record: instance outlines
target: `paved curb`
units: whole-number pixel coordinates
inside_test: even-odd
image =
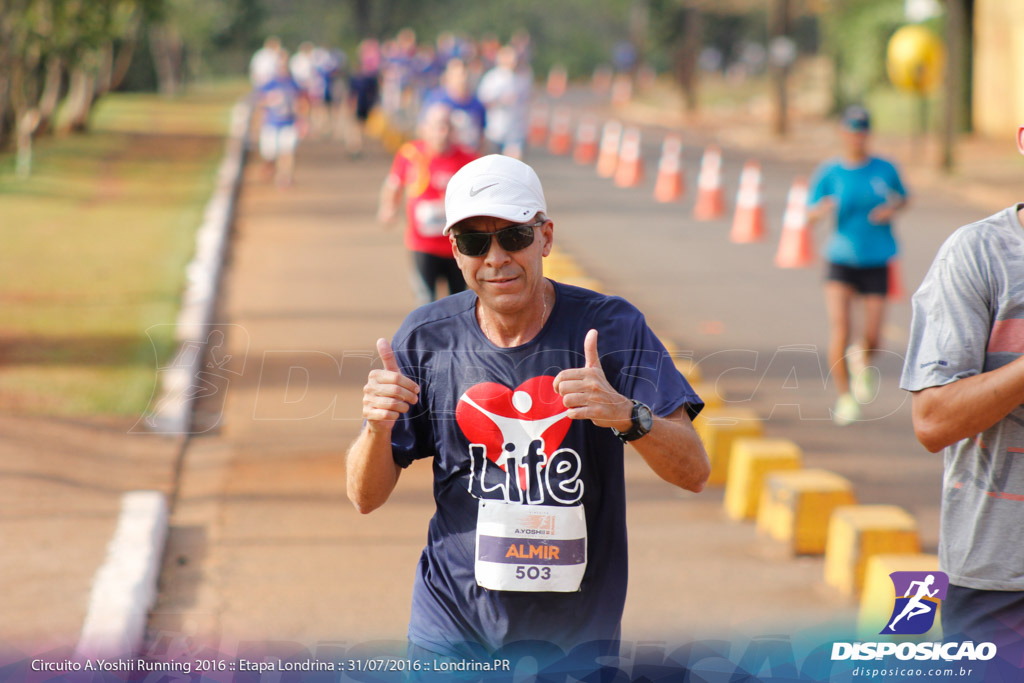
[[[165,495],[154,491],[134,491],[123,494],[117,528],[108,546],[105,561],[96,574],[82,631],[75,653],[82,657],[110,657],[127,656],[137,652],[144,636],[149,610],[155,603],[161,558],[168,530],[168,511]]]
[[[192,410],[214,312],[245,163],[247,138],[252,109],[247,102],[239,102],[233,108],[224,157],[218,171],[215,188],[196,236],[196,251],[186,270],[187,282],[174,334],[180,348],[171,364],[159,373],[160,392],[155,410],[142,421],[151,433],[186,435],[192,428]],[[114,657],[135,654],[143,642],[149,611],[155,603],[162,556],[168,532],[169,514],[165,495],[155,491],[134,491],[123,494],[117,528],[108,546],[106,559],[95,576],[88,608],[76,652],[80,657]]]
[[[152,434],[188,434],[192,428],[192,404],[198,393],[198,383],[214,312],[238,196],[240,190],[247,149],[245,145],[253,108],[246,102],[239,102],[233,108],[224,158],[219,168],[214,192],[205,209],[203,221],[196,234],[196,252],[186,268],[187,283],[176,325],[175,338],[179,345],[177,353],[170,365],[160,370],[160,393],[153,412],[144,418],[143,423]]]

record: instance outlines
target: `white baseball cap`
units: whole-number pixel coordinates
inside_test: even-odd
[[[452,176],[447,186],[445,197],[446,224],[442,234],[447,235],[454,225],[467,218],[478,216],[489,216],[515,222],[524,222],[539,212],[546,212],[546,203],[539,178],[533,169],[521,161],[504,155],[492,154],[475,160],[467,164]]]

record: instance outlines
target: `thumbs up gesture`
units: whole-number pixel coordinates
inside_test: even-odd
[[[401,414],[408,412],[411,406],[417,403],[420,388],[418,384],[402,374],[395,358],[394,352],[386,338],[377,339],[377,349],[383,363],[383,369],[374,369],[369,374],[368,381],[363,390],[363,414],[369,428],[390,430]]]
[[[552,388],[562,397],[564,406],[568,409],[568,416],[573,419],[589,419],[598,427],[613,427],[621,431],[628,431],[631,426],[632,401],[620,394],[610,385],[603,371],[597,349],[598,333],[597,329],[590,329],[584,339],[584,367],[564,370],[555,377]]]

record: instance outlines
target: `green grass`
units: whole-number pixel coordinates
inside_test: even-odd
[[[184,267],[194,251],[194,239],[222,152],[231,106],[243,91],[235,83],[195,90],[177,99],[135,94],[109,94],[98,103],[89,133],[41,140],[36,145],[32,177],[23,180],[14,176],[12,154],[0,158],[0,408],[10,411],[67,416],[136,415],[145,410],[155,386],[157,364],[166,363],[173,349],[173,327],[184,282]]]

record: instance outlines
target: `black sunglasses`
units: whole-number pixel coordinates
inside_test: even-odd
[[[468,232],[456,234],[455,238],[457,249],[464,255],[472,257],[479,257],[487,254],[490,249],[492,237],[496,238],[501,248],[507,252],[515,252],[527,248],[534,242],[535,234],[534,229],[543,225],[545,221],[539,221],[532,224],[514,224],[494,232]]]

